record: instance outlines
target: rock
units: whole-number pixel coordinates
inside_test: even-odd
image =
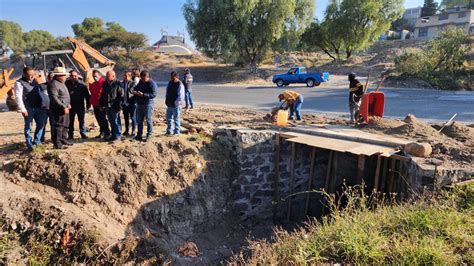
[[[412,114],[408,114],[403,121],[406,123],[413,123],[417,121],[417,120],[416,116]]]
[[[414,143],[409,143],[405,145],[404,150],[406,153],[416,157],[428,157],[432,152],[432,148],[430,144],[426,143],[420,143],[412,142]]]

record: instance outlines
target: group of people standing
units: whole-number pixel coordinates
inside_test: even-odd
[[[153,113],[155,100],[157,93],[157,85],[151,78],[147,70],[140,71],[136,69],[124,72],[121,81],[116,78],[116,73],[112,70],[108,71],[104,78],[100,72],[95,69],[92,74],[94,81],[88,86],[80,80],[79,73],[74,70],[67,72],[64,67],[56,67],[48,76],[48,80],[40,85],[35,79],[35,71],[29,67],[25,67],[21,78],[14,83],[14,90],[18,107],[24,118],[24,132],[27,148],[31,151],[34,146],[44,142],[45,126],[49,117],[51,127],[51,138],[55,149],[63,149],[73,144],[74,134],[74,124],[76,115],[79,123],[79,131],[82,139],[87,139],[87,129],[85,125],[85,113],[92,107],[101,132],[95,138],[113,142],[121,141],[122,136],[131,136],[138,141],[148,141],[153,135]],[[166,89],[165,103],[167,107],[166,111],[167,135],[180,135],[180,115],[182,102],[186,102],[186,109],[193,108],[192,95],[192,86],[193,78],[190,71],[186,68],[182,82],[177,72],[173,71]],[[147,124],[146,138],[142,137],[145,120]],[[36,124],[36,129],[32,138],[31,132],[33,120]],[[122,133],[121,113],[123,113],[123,118],[125,122],[125,129]]]

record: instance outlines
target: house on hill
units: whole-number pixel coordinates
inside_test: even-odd
[[[455,9],[449,9],[445,12],[431,16],[423,17],[418,18],[415,27],[415,33],[414,31],[415,38],[422,39],[430,39],[435,37],[448,26],[454,26],[459,27],[465,30],[465,32],[471,35],[474,34],[474,9],[458,8]]]
[[[153,50],[160,53],[170,53],[182,55],[190,55],[195,53],[195,50],[189,46],[185,43],[185,38],[182,36],[163,35],[160,40],[152,45]]]

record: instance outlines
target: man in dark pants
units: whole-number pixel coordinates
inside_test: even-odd
[[[90,98],[90,103],[93,107],[95,117],[98,124],[100,128],[100,134],[95,137],[99,139],[101,138],[106,139],[110,137],[110,131],[108,123],[106,116],[105,111],[100,105],[100,98],[102,94],[103,88],[103,84],[105,81],[98,70],[93,70],[93,76],[94,82],[89,84]]]
[[[146,142],[151,138],[153,131],[153,123],[152,118],[154,103],[154,98],[156,97],[157,89],[156,83],[151,79],[148,71],[144,70],[140,74],[140,80],[138,84],[134,90],[134,95],[136,99],[137,105],[137,121],[138,131],[135,140],[141,141],[143,133],[143,123],[146,116],[147,123],[147,135]]]
[[[113,70],[109,70],[106,75],[106,80],[103,85],[103,91],[100,99],[101,107],[105,109],[111,128],[111,136],[107,141],[115,142],[121,140],[122,133],[121,132],[121,128],[120,113],[122,105],[124,94],[122,83],[116,79],[116,74]]]
[[[28,66],[23,69],[23,76],[14,83],[14,91],[19,111],[23,115],[25,124],[24,127],[24,133],[28,150],[33,151],[33,145],[41,145],[41,137],[44,129],[44,125],[46,117],[46,111],[43,105],[41,87],[34,78],[34,70]],[[34,138],[32,138],[31,133],[32,123],[34,120],[36,124],[36,128]]]
[[[70,98],[69,92],[67,88],[64,84],[69,74],[64,67],[56,67],[53,71],[54,78],[48,85],[48,92],[50,100],[50,110],[55,122],[55,132],[52,139],[55,149],[63,149],[66,147],[63,145],[72,145],[72,142],[67,142],[67,137],[69,122]]]
[[[348,79],[350,83],[349,86],[349,102],[350,118],[350,122],[352,123],[357,122],[359,118],[360,102],[361,99],[364,93],[364,87],[362,83],[357,79],[356,80],[356,75],[355,73],[351,73],[348,75]]]
[[[125,131],[123,135],[128,137],[129,133],[129,125],[131,119],[131,124],[132,134],[134,138],[136,135],[136,111],[137,105],[133,94],[135,85],[134,81],[132,79],[132,71],[126,71],[123,75],[123,79],[122,83],[124,90],[124,99],[122,107],[123,107],[123,112],[125,123]]]
[[[89,91],[87,87],[83,82],[79,80],[79,75],[77,71],[71,69],[69,79],[65,83],[70,95],[71,103],[71,109],[69,114],[70,118],[69,130],[68,135],[68,139],[71,140],[74,138],[74,127],[75,117],[77,114],[79,124],[80,134],[82,139],[87,139],[85,121],[86,108],[89,109],[90,107],[90,95]]]
[[[185,71],[183,79],[183,82],[185,90],[185,106],[186,110],[191,109],[193,109],[192,90],[193,77],[189,69],[187,68]]]
[[[180,133],[180,117],[181,107],[180,107],[184,97],[184,86],[180,80],[178,73],[173,71],[171,74],[171,79],[167,86],[165,99],[165,103],[167,107],[166,112],[166,120],[167,122],[166,135],[170,135],[173,134],[178,136]]]
[[[47,89],[49,83],[54,79],[54,76],[51,71],[51,73],[49,73],[47,77],[47,81],[45,83],[41,84],[43,100],[44,102],[44,106],[46,110],[47,116],[44,123],[45,127],[41,138],[41,142],[45,142],[46,125],[49,119],[50,126],[51,140],[53,137],[55,125],[54,123],[54,119],[52,116],[50,109],[50,101]]]

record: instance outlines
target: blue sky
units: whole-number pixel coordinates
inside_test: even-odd
[[[150,43],[157,41],[161,35],[161,29],[167,30],[169,34],[186,31],[186,24],[181,9],[186,0],[72,0],[68,1],[60,0],[0,0],[0,19],[13,21],[19,23],[25,32],[34,29],[46,30],[57,36],[64,36],[73,35],[71,25],[75,23],[80,23],[86,17],[101,17],[105,22],[114,21],[119,23],[128,30],[146,33]],[[316,0],[316,9],[315,16],[321,18],[327,4],[328,0]],[[405,7],[414,7],[423,5],[423,0],[405,0]]]

